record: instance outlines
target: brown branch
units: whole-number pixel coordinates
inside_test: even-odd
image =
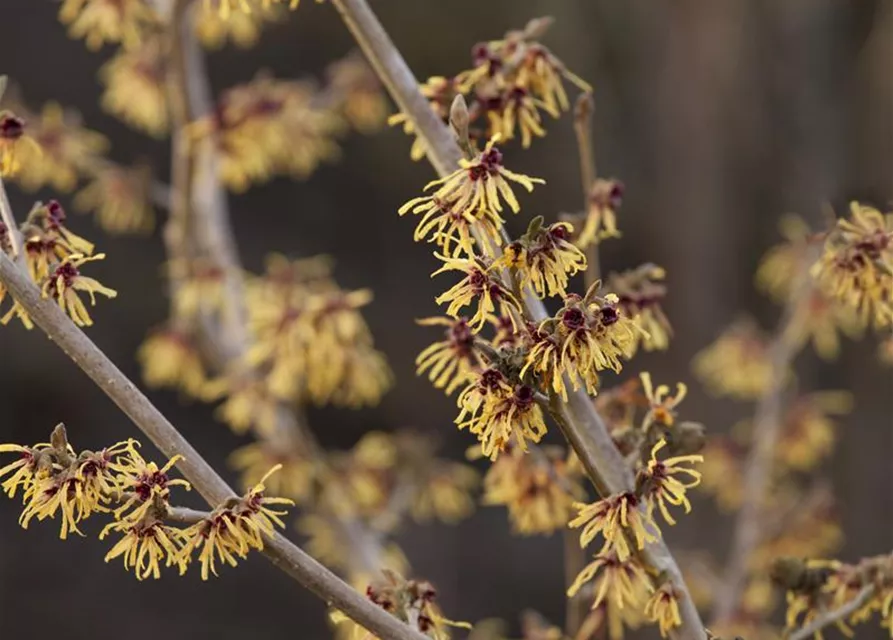
[[[722,624],[734,615],[747,578],[747,570],[751,555],[765,534],[762,510],[772,477],[773,458],[782,427],[782,413],[790,366],[801,344],[794,333],[804,304],[808,301],[814,286],[808,267],[817,256],[818,247],[809,247],[805,252],[800,273],[782,316],[774,339],[769,348],[771,374],[766,389],[755,409],[751,448],[744,466],[744,500],[736,519],[732,546],[723,577],[723,586],[717,597],[715,608],[715,621]]]
[[[875,585],[868,585],[861,590],[852,600],[837,609],[829,611],[815,619],[807,625],[787,635],[785,640],[808,640],[827,626],[844,620],[849,616],[859,610],[873,598],[877,592]]]
[[[4,253],[0,252],[0,280],[31,318],[106,394],[167,457],[182,456],[176,465],[186,478],[212,507],[237,495],[177,430],[119,369],[64,313],[53,301],[43,298],[35,285]],[[327,603],[341,610],[351,618],[380,637],[398,640],[425,640],[425,637],[361,596],[358,592],[278,532],[267,539],[263,553],[278,567]]]
[[[191,172],[188,186],[189,206],[186,212],[188,235],[183,245],[171,245],[174,251],[184,249],[206,258],[223,274],[223,310],[220,318],[204,318],[200,326],[204,339],[204,346],[210,348],[218,369],[244,362],[250,341],[242,264],[238,252],[226,194],[219,179],[217,141],[212,135],[190,143]],[[191,0],[179,0],[171,16],[171,32],[178,34],[177,47],[172,49],[171,75],[174,81],[169,85],[173,102],[182,104],[183,119],[175,120],[178,131],[194,120],[213,116],[214,105],[203,52],[189,24],[194,17],[187,6]],[[297,452],[316,461],[320,470],[326,466],[325,453],[307,424],[306,418],[300,408],[279,403],[274,431],[257,433],[274,451]],[[372,574],[380,572],[384,550],[381,535],[355,518],[344,517],[337,520],[350,544],[352,563],[362,572]],[[257,371],[245,370],[240,374],[255,380],[262,374]],[[202,10],[200,5],[192,3],[191,11]]]
[[[588,212],[591,189],[597,177],[597,169],[593,139],[592,117],[594,109],[594,101],[591,93],[583,93],[577,99],[574,111],[574,127],[578,148],[583,196],[583,212],[581,220],[585,222]],[[591,285],[601,278],[598,241],[595,239],[586,250],[587,268],[584,274],[585,287],[587,291]]]
[[[24,266],[25,262],[25,254],[22,236],[15,219],[5,188],[2,178],[0,176],[0,219],[7,229],[7,233],[10,240],[14,258],[17,264]]]
[[[168,506],[164,515],[165,519],[182,524],[194,524],[205,520],[212,515],[211,512],[197,510],[189,508]]]
[[[425,144],[428,158],[441,178],[455,170],[462,155],[453,135],[431,108],[419,89],[416,78],[365,0],[332,0],[334,5],[380,78],[401,110],[412,120],[417,134]],[[632,473],[613,444],[605,425],[587,394],[582,390],[570,394],[568,402],[556,407],[559,425],[599,491],[605,495],[634,490]],[[642,554],[644,562],[658,574],[662,572],[671,580],[682,595],[679,605],[682,622],[674,635],[680,640],[706,640],[706,632],[676,563],[662,540],[646,547]],[[548,317],[544,304],[532,294],[524,297],[527,316],[531,321],[540,321]]]

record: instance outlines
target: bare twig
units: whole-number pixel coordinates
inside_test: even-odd
[[[2,178],[0,178],[0,218],[5,226],[10,240],[14,258],[16,263],[23,266],[25,263],[25,256],[22,236],[15,219],[5,188]]]
[[[120,370],[64,313],[52,300],[42,298],[41,293],[25,274],[4,254],[0,251],[0,280],[35,323],[85,372],[167,457],[182,456],[176,465],[186,478],[212,507],[234,496],[234,492],[216,472]],[[278,567],[326,602],[338,608],[351,618],[380,637],[398,640],[426,640],[423,636],[364,598],[355,590],[279,533],[268,538],[263,553]]]
[[[868,585],[861,590],[853,599],[844,605],[837,609],[829,611],[815,619],[807,625],[793,632],[786,636],[786,640],[808,640],[827,626],[844,620],[849,616],[859,610],[873,598],[877,593],[875,585]]]
[[[590,193],[597,176],[597,169],[593,139],[592,117],[594,109],[594,101],[591,93],[583,93],[577,99],[574,111],[574,126],[578,147],[581,176],[581,183],[583,191],[583,216],[581,220],[585,221],[589,207]],[[586,250],[587,268],[584,274],[585,285],[587,289],[602,276],[599,261],[599,246],[596,238]]]
[[[412,120],[417,134],[424,143],[429,161],[441,177],[454,171],[462,154],[451,132],[436,115],[420,92],[416,78],[365,0],[333,0],[334,5],[382,81],[402,111]],[[605,495],[633,490],[634,484],[632,475],[613,443],[605,425],[585,391],[570,393],[569,402],[556,404],[557,421],[599,492]],[[706,640],[706,632],[676,563],[663,541],[659,541],[646,547],[642,555],[644,562],[658,574],[662,572],[671,580],[681,594],[680,603],[681,625],[674,631],[678,640]],[[544,304],[531,294],[524,297],[528,319],[539,322],[548,316]]]
[[[762,509],[772,477],[772,465],[776,446],[781,432],[783,407],[790,366],[799,348],[799,343],[795,334],[796,325],[803,306],[813,291],[813,284],[808,265],[817,257],[818,247],[809,247],[805,252],[798,280],[784,310],[776,335],[769,348],[771,376],[755,410],[752,443],[744,469],[744,500],[736,519],[732,546],[723,577],[723,586],[717,597],[715,608],[715,620],[720,623],[729,620],[735,613],[747,576],[747,569],[750,557],[765,533]]]

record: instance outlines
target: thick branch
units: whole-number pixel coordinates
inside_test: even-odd
[[[212,507],[236,495],[230,487],[120,370],[64,313],[56,303],[42,297],[35,285],[4,253],[0,252],[0,280],[38,326],[85,372],[167,457],[184,456],[176,465],[186,478]],[[338,608],[354,620],[380,637],[398,640],[425,640],[425,636],[413,630],[364,598],[355,590],[283,536],[276,534],[267,539],[263,552],[274,564],[326,602]]]
[[[334,5],[400,109],[412,120],[417,133],[425,144],[429,160],[441,177],[455,171],[462,154],[452,134],[434,112],[420,92],[416,78],[365,0],[333,0]],[[562,430],[598,489],[608,494],[633,490],[633,476],[614,445],[604,423],[589,398],[583,390],[570,394],[569,402],[559,407]],[[682,594],[680,605],[682,624],[675,632],[678,640],[706,640],[706,633],[682,578],[681,572],[662,540],[645,548],[642,559],[658,573],[664,572]],[[528,319],[539,322],[549,316],[542,302],[530,294],[524,298]]]
[[[876,588],[873,584],[864,588],[858,593],[854,599],[836,610],[829,611],[815,619],[807,625],[791,633],[787,636],[787,640],[809,640],[817,633],[826,627],[832,624],[843,621],[852,614],[859,610],[873,598],[876,594]]]

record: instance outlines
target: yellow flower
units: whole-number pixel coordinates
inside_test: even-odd
[[[555,110],[550,111],[547,105],[533,97],[528,90],[520,86],[516,86],[502,93],[482,100],[489,124],[489,132],[491,136],[498,136],[502,139],[509,140],[514,138],[516,128],[520,130],[523,149],[529,148],[534,136],[544,137],[546,133],[543,127],[539,109],[545,109],[552,117],[558,117],[559,113]]]
[[[565,527],[572,516],[574,503],[584,495],[578,480],[571,472],[559,452],[543,447],[528,455],[518,447],[509,447],[507,451],[491,464],[484,479],[483,505],[506,505],[513,530],[522,535],[550,534]]]
[[[497,263],[516,272],[519,278],[519,285],[522,289],[530,285],[538,297],[555,296],[565,297],[567,293],[568,279],[577,273],[586,269],[586,256],[568,240],[574,228],[569,223],[559,222],[542,228],[542,217],[537,217],[531,224],[527,232],[520,240],[510,243]]]
[[[420,202],[425,198],[431,199],[436,198],[443,202],[449,202],[457,212],[468,213],[477,218],[495,215],[503,211],[503,200],[515,214],[521,209],[511,187],[511,182],[519,184],[529,192],[533,190],[535,184],[545,184],[544,180],[527,176],[510,171],[504,167],[502,153],[494,146],[499,139],[495,137],[489,140],[483,152],[473,160],[460,159],[460,168],[446,177],[431,182],[425,187],[425,191],[437,187],[433,194],[410,202]]]
[[[214,12],[218,14],[221,19],[227,20],[231,19],[240,12],[246,13],[250,14],[257,10],[268,11],[275,6],[287,4],[289,8],[293,10],[298,7],[300,0],[203,0],[204,10],[208,12]]]
[[[893,324],[893,214],[884,215],[876,209],[853,202],[849,219],[839,219],[836,228],[827,237],[822,257],[812,268],[811,273],[825,292],[831,297],[855,311],[863,325],[873,324],[877,329]]]
[[[191,337],[171,327],[162,327],[152,331],[140,347],[136,355],[142,367],[143,380],[150,387],[170,387],[179,388],[192,397],[203,398],[206,394],[208,380],[199,350],[193,342]]]
[[[645,605],[645,615],[653,622],[657,623],[662,637],[667,638],[672,634],[674,629],[682,624],[679,606],[679,599],[685,596],[678,592],[672,583],[668,580],[657,589]]]
[[[683,401],[687,394],[687,387],[682,383],[677,383],[677,391],[675,396],[669,396],[669,387],[665,385],[659,385],[655,391],[653,387],[650,373],[644,371],[640,376],[643,391],[649,404],[649,408],[642,422],[642,430],[646,432],[653,423],[669,429],[675,424],[676,416],[675,408]]]
[[[631,557],[621,561],[616,552],[612,550],[604,550],[594,556],[594,560],[581,571],[567,590],[567,596],[570,598],[575,596],[583,586],[595,578],[597,583],[594,587],[595,595],[592,607],[594,609],[600,606],[607,598],[613,606],[623,610],[625,605],[635,608],[643,605],[642,595],[651,591],[650,581],[645,570],[635,558]]]
[[[622,182],[615,180],[597,179],[591,188],[589,195],[589,206],[585,220],[576,242],[577,246],[584,249],[605,239],[621,237],[617,227],[616,212],[621,206],[625,188]]]
[[[31,162],[40,154],[40,150],[33,138],[25,133],[25,120],[6,110],[0,110],[0,177],[9,177],[14,176],[21,170],[23,153]]]
[[[772,365],[769,359],[767,339],[751,320],[739,321],[727,328],[714,343],[696,355],[692,364],[695,372],[709,391],[717,395],[728,395],[736,399],[745,400],[756,399],[764,393],[772,375]]]
[[[177,566],[181,575],[186,572],[188,561],[183,555],[183,548],[188,540],[185,530],[165,525],[153,516],[149,515],[135,521],[127,518],[110,523],[98,534],[101,540],[113,533],[124,534],[105,556],[105,561],[108,562],[118,557],[123,557],[124,567],[128,570],[132,568],[137,579],[142,580],[150,577],[156,579],[161,578],[161,561],[166,567]]]
[[[34,191],[46,184],[59,191],[69,192],[76,186],[80,173],[95,167],[108,147],[107,139],[103,135],[82,127],[78,117],[74,114],[64,112],[61,106],[52,101],[44,105],[41,116],[30,119],[29,130],[37,148],[30,146],[31,152],[27,151],[16,179],[25,190]]]
[[[762,258],[755,277],[757,287],[778,302],[785,302],[792,292],[792,288],[803,269],[810,243],[815,237],[807,223],[796,215],[789,214],[782,217],[779,223],[779,230],[786,241],[771,248]]]
[[[377,77],[362,55],[354,52],[328,66],[326,72],[329,81],[328,87],[335,95],[336,101],[339,105],[339,110],[352,127],[361,133],[370,134],[380,130],[387,120],[388,104]]]
[[[269,490],[275,494],[292,499],[299,503],[304,501],[310,497],[316,472],[316,463],[291,451],[280,453],[273,450],[269,444],[258,442],[237,449],[228,457],[229,465],[240,473],[240,484],[247,489],[260,481],[271,467],[278,465],[282,468],[279,473],[267,477],[265,484]]]
[[[608,277],[607,288],[618,296],[618,304],[627,316],[633,318],[641,328],[640,337],[641,344],[646,351],[659,350],[666,350],[673,333],[672,327],[661,306],[667,294],[666,286],[661,282],[665,277],[665,272],[662,268],[652,264],[646,264],[637,268],[620,273],[613,273]]]
[[[853,403],[852,393],[845,391],[826,391],[813,393],[799,398],[790,405],[784,420],[783,432],[775,449],[777,462],[784,467],[801,471],[807,471],[814,468],[834,450],[836,426],[831,416],[848,414],[851,410]]]
[[[863,324],[854,310],[829,298],[822,291],[815,289],[810,292],[808,297],[797,309],[795,314],[791,319],[790,330],[793,340],[800,345],[811,342],[817,354],[826,361],[836,359],[840,349],[840,333],[852,338],[861,337]]]
[[[208,518],[186,529],[184,533],[188,540],[183,549],[183,555],[190,556],[195,549],[200,549],[198,560],[201,565],[202,580],[207,580],[211,574],[217,575],[217,562],[223,562],[236,567],[239,558],[245,559],[251,549],[262,550],[265,546],[263,537],[274,535],[276,526],[284,528],[285,524],[280,518],[287,513],[270,507],[276,505],[293,506],[293,501],[283,498],[266,497],[264,483],[269,476],[279,470],[278,466],[273,468],[243,497],[228,502],[216,508]]]
[[[421,352],[416,359],[417,375],[427,374],[435,388],[443,389],[449,396],[459,387],[472,379],[481,366],[481,360],[474,346],[475,338],[466,318],[451,319],[445,318],[427,318],[417,322],[424,326],[447,326],[445,340],[432,344]]]
[[[454,524],[470,516],[474,509],[474,501],[469,493],[480,483],[477,472],[469,466],[457,463],[436,460],[429,463],[432,468],[424,476],[418,489],[413,497],[410,513],[417,522],[427,522],[435,517],[446,524]]]
[[[436,592],[431,584],[426,581],[408,580],[393,570],[385,569],[366,587],[366,597],[374,603],[419,632],[430,637],[434,640],[448,640],[449,636],[446,627],[450,626],[471,629],[471,624],[448,620],[442,616],[435,602]],[[354,623],[341,612],[336,610],[331,613],[331,620],[338,625],[346,625],[351,632],[347,637],[359,640],[375,640],[375,636]]]
[[[614,549],[620,562],[624,562],[631,556],[631,544],[641,551],[647,543],[658,541],[661,532],[648,512],[644,509],[640,499],[632,493],[622,493],[610,496],[591,504],[575,503],[578,513],[577,517],[570,521],[568,526],[572,528],[583,527],[580,539],[581,548],[585,548],[600,532],[605,537],[605,543],[602,552]]]
[[[78,455],[64,438],[64,428],[61,441],[57,440],[61,424],[53,434],[53,445],[37,445],[26,452],[26,464],[19,467],[19,471],[3,485],[11,497],[15,493],[16,482],[25,489],[23,499],[25,506],[19,520],[22,527],[26,529],[34,517],[39,521],[61,515],[60,538],[66,539],[70,532],[81,534],[77,524],[95,512],[105,512],[109,510],[107,506],[118,492],[119,482],[116,472],[120,456],[130,450],[131,441],[122,442],[96,453],[85,451]]]
[[[60,21],[69,26],[69,36],[76,39],[84,38],[89,50],[98,50],[105,42],[120,43],[128,50],[140,45],[142,31],[159,23],[159,17],[153,9],[151,4],[141,0],[65,0],[60,10],[59,17]]]
[[[191,490],[191,486],[185,479],[171,479],[168,473],[183,456],[176,455],[163,466],[159,468],[155,462],[145,460],[137,450],[139,444],[135,441],[128,441],[126,455],[119,458],[110,464],[111,468],[118,473],[117,480],[117,487],[122,499],[115,511],[116,518],[120,519],[122,514],[132,522],[137,522],[155,506],[157,501],[168,503],[171,487],[180,486],[187,490]]]
[[[223,94],[213,114],[191,125],[190,134],[198,143],[199,153],[203,144],[214,144],[219,158],[220,179],[232,190],[242,192],[253,184],[262,183],[281,173],[301,180],[307,177],[322,163],[337,158],[339,149],[333,138],[344,128],[340,118],[328,108],[322,107],[313,85],[306,82],[278,80],[261,75],[250,82],[230,89]]]
[[[214,261],[204,258],[185,259],[172,259],[167,265],[167,271],[170,278],[175,284],[174,302],[174,313],[177,318],[194,318],[200,314],[220,311],[224,302],[224,292],[226,284],[226,275],[221,267]]]
[[[509,288],[498,275],[498,265],[490,263],[479,257],[467,258],[451,258],[438,254],[434,255],[443,262],[443,266],[433,273],[432,277],[448,271],[460,271],[466,276],[458,283],[435,299],[436,304],[450,303],[445,313],[454,318],[458,318],[461,309],[467,305],[476,303],[477,309],[469,321],[471,329],[475,333],[479,331],[485,323],[495,315],[498,303],[502,314],[506,314],[513,310],[520,313],[521,305]]]
[[[105,254],[99,254],[89,257],[78,254],[73,254],[64,259],[50,274],[48,278],[42,285],[42,293],[44,298],[54,298],[60,306],[72,319],[78,326],[92,326],[92,321],[83,302],[78,295],[77,291],[84,291],[90,296],[91,305],[95,305],[95,295],[100,294],[110,298],[116,297],[117,292],[102,285],[97,280],[81,275],[79,268],[84,264],[91,261],[104,259]]]
[[[0,477],[11,475],[3,481],[1,487],[8,497],[14,498],[19,487],[27,492],[34,484],[38,476],[48,471],[52,463],[51,458],[47,457],[47,450],[53,446],[49,443],[39,443],[29,447],[13,444],[0,444],[0,453],[18,453],[19,459],[0,468]]]
[[[129,125],[159,139],[167,132],[169,125],[164,63],[160,42],[156,39],[145,39],[137,49],[120,51],[100,68],[99,72],[100,80],[106,86],[100,101],[103,108]]]
[[[251,11],[236,11],[225,14],[225,5],[231,4],[231,0],[213,0],[216,4],[220,5],[220,10],[206,10],[196,15],[195,30],[198,38],[203,45],[211,49],[219,49],[230,39],[237,47],[246,49],[255,45],[259,39],[261,28],[265,22],[278,22],[283,15],[278,5],[260,6]],[[206,4],[211,4],[212,0],[205,0]]]
[[[701,467],[702,479],[700,486],[702,490],[714,495],[720,509],[727,512],[734,511],[740,507],[743,497],[743,479],[742,460],[747,451],[743,447],[729,438],[714,436],[708,440],[703,452],[704,461]]]
[[[703,462],[703,455],[687,455],[671,457],[661,461],[657,460],[656,455],[666,445],[666,441],[662,439],[652,447],[651,457],[645,469],[640,471],[637,478],[637,490],[645,501],[648,507],[649,518],[653,518],[655,507],[659,509],[667,523],[674,526],[675,520],[668,510],[667,503],[684,507],[686,513],[690,512],[691,504],[686,494],[687,490],[698,485],[701,479],[701,473],[692,469],[681,466],[682,463]],[[691,479],[685,483],[678,476],[687,476]]]
[[[463,254],[471,257],[474,253],[474,246],[477,241],[473,236],[475,231],[479,233],[484,243],[482,250],[486,252],[493,252],[502,244],[501,229],[504,221],[498,213],[484,210],[480,216],[473,215],[471,211],[458,209],[453,202],[434,197],[423,196],[410,200],[397,211],[401,216],[410,211],[414,214],[423,214],[414,232],[414,241],[419,242],[429,236],[429,242],[435,243],[445,255],[455,259]]]
[[[483,455],[493,460],[507,447],[511,439],[524,451],[528,450],[527,440],[537,444],[547,431],[542,412],[535,399],[535,393],[532,388],[523,384],[512,386],[498,370],[491,368],[480,373],[477,380],[466,387],[457,399],[461,411],[455,422],[460,430],[467,428],[480,439]]]
[[[227,378],[211,382],[206,388],[208,397],[227,396],[214,414],[237,434],[244,434],[250,429],[254,429],[260,434],[271,434],[275,432],[280,416],[281,407],[277,398],[273,395],[264,381],[251,380],[238,375],[233,375]]]
[[[450,107],[457,93],[454,80],[440,76],[429,77],[426,82],[419,87],[421,92],[429,101],[429,106],[442,120],[448,116]],[[392,126],[402,125],[404,131],[408,136],[416,133],[412,120],[402,113],[397,113],[389,117],[387,123]],[[424,157],[426,150],[424,142],[420,137],[416,137],[412,145],[410,154],[412,159],[417,161]]]
[[[611,369],[618,373],[622,368],[621,359],[630,357],[637,341],[640,328],[618,308],[616,295],[611,294],[588,301],[572,294],[566,298],[564,306],[555,317],[544,320],[531,336],[533,344],[521,373],[522,378],[528,370],[541,377],[543,383],[566,400],[567,395],[563,375],[568,376],[574,389],[584,386],[591,395],[597,392],[599,370]]]
[[[76,194],[73,202],[76,209],[80,211],[94,211],[99,227],[111,234],[148,233],[153,230],[155,223],[155,215],[150,201],[151,175],[147,167],[140,167],[131,169],[109,164],[98,169],[94,172],[91,182]]]

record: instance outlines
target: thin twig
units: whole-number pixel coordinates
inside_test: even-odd
[[[4,254],[0,251],[0,280],[37,326],[71,358],[168,458],[183,456],[176,465],[183,475],[211,506],[215,506],[237,495],[177,430],[119,369],[65,314],[52,300],[42,298],[41,293],[25,274]],[[338,608],[351,618],[380,637],[396,640],[425,640],[425,636],[415,631],[363,597],[354,589],[278,532],[267,539],[263,552],[274,564],[330,605]]]
[[[809,247],[805,252],[799,276],[784,311],[773,341],[769,346],[770,376],[766,389],[755,409],[751,448],[744,466],[743,492],[744,500],[736,519],[732,546],[723,577],[723,586],[717,597],[715,608],[715,621],[722,624],[734,615],[746,581],[750,557],[765,534],[762,509],[772,477],[772,467],[776,446],[782,429],[782,413],[790,366],[800,346],[795,331],[804,304],[812,293],[813,285],[808,266],[817,255],[818,247]]]
[[[17,264],[21,265],[25,265],[25,256],[22,236],[15,219],[5,188],[2,178],[0,176],[0,217],[7,230],[11,245],[14,258]]]
[[[334,5],[374,69],[403,113],[410,118],[425,147],[428,159],[442,178],[456,169],[462,154],[452,134],[431,108],[419,89],[416,78],[365,0],[332,0]],[[596,487],[604,495],[634,490],[633,476],[611,440],[605,424],[584,390],[569,393],[569,401],[556,407],[563,433],[574,449]],[[671,580],[680,594],[680,614],[682,622],[673,635],[680,640],[705,640],[707,634],[685,584],[680,569],[662,540],[646,546],[642,554],[642,560],[658,574],[662,573]],[[532,321],[540,321],[548,317],[544,303],[531,294],[524,297],[527,316]]]
[[[574,111],[574,128],[577,141],[583,193],[583,208],[582,221],[585,222],[589,206],[591,189],[597,177],[597,169],[593,137],[592,117],[594,109],[594,101],[591,93],[583,93],[577,99]],[[601,278],[601,268],[599,262],[599,245],[596,237],[586,250],[587,268],[584,274],[585,285],[587,290],[595,282]]]
[[[868,585],[861,590],[853,599],[844,605],[837,609],[829,611],[815,619],[807,625],[793,632],[786,636],[786,640],[808,640],[827,626],[844,620],[849,616],[859,610],[873,598],[877,592],[875,585]]]

